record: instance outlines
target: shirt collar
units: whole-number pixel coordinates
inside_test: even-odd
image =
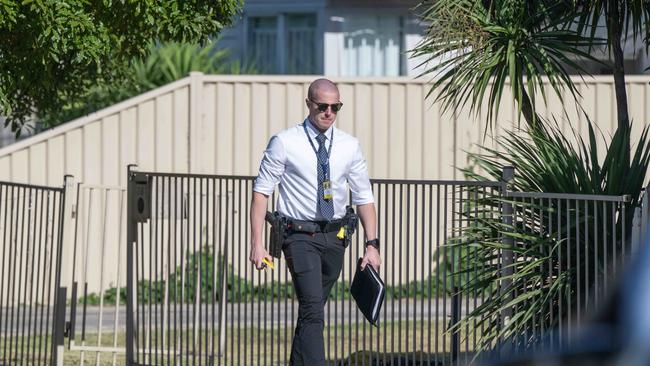
[[[317,135],[321,133],[313,124],[309,118],[308,116],[304,121],[307,127],[307,130],[311,138],[315,139]],[[331,125],[329,129],[322,133],[326,136],[326,140],[329,140],[334,130],[334,125]]]

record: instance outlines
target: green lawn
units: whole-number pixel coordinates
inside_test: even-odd
[[[434,321],[418,322],[411,321],[382,324],[378,330],[368,325],[358,327],[349,325],[327,328],[324,333],[327,358],[332,361],[349,361],[351,365],[368,363],[372,357],[387,360],[399,354],[414,359],[435,360],[450,359],[451,339],[449,335],[444,333],[444,323]],[[223,346],[221,357],[214,359],[215,365],[287,365],[289,356],[293,329],[281,328],[270,330],[261,330],[255,327],[229,327],[226,331],[226,341]],[[206,349],[212,350],[212,332],[184,330],[177,335],[176,344],[183,343],[183,349],[196,349],[197,355],[187,354],[182,355],[183,363],[192,363],[193,355],[197,364],[208,364]],[[67,340],[64,354],[64,365],[112,365],[115,359],[115,365],[125,365],[124,354],[69,350]],[[146,364],[167,364],[169,356],[159,354],[141,355],[140,361]],[[37,364],[34,356],[36,348],[30,346],[29,359],[15,360],[12,364],[30,365]],[[113,333],[103,333],[100,342],[102,347],[114,347]],[[469,338],[469,344],[465,343],[465,332],[462,331],[460,352],[473,351],[473,339]],[[83,345],[98,346],[98,338],[96,334],[87,335]],[[117,347],[125,347],[125,334],[121,331],[117,336]],[[12,346],[14,351],[22,339],[24,346],[27,339],[32,344],[39,339],[25,338],[16,340]],[[75,346],[82,346],[79,333]],[[219,344],[215,343],[215,354],[218,353]],[[202,355],[197,353],[200,346]],[[186,347],[192,343],[195,347]],[[159,344],[158,349],[164,348]],[[436,335],[439,340],[436,344]],[[164,349],[167,349],[167,340]]]

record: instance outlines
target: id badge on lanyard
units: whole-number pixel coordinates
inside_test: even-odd
[[[333,197],[333,193],[331,185],[331,182],[328,180],[323,182],[323,195],[325,200],[331,200]]]
[[[327,155],[327,159],[323,164],[319,158],[319,163],[321,163],[322,170],[324,175],[325,175],[322,183],[323,195],[323,200],[331,200],[333,197],[333,191],[332,186],[329,175],[329,157],[332,148],[334,136],[334,129],[331,133],[329,147]],[[318,151],[315,146],[307,130],[306,124],[306,120],[303,124],[303,128],[309,142],[314,152],[318,156]]]
[[[329,178],[329,164],[323,164],[322,169],[323,167],[323,172],[325,175],[324,180],[322,184],[323,192],[323,198],[326,200],[331,200],[333,197],[333,193],[332,186],[331,182]]]

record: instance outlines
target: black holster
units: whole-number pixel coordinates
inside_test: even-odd
[[[272,213],[267,211],[265,219],[271,226],[268,250],[269,254],[274,257],[280,259],[281,255],[283,243],[287,235],[287,223],[286,218],[281,215],[277,212]]]
[[[344,222],[345,233],[344,244],[346,248],[351,242],[353,236],[358,226],[359,218],[352,207],[353,206],[346,206],[346,213],[343,218]]]

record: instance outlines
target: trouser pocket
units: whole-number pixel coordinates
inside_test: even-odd
[[[320,256],[317,249],[308,241],[303,239],[309,239],[311,236],[307,234],[292,234],[285,242],[283,250],[289,268],[294,275],[299,275],[312,270],[316,268],[320,269]]]

